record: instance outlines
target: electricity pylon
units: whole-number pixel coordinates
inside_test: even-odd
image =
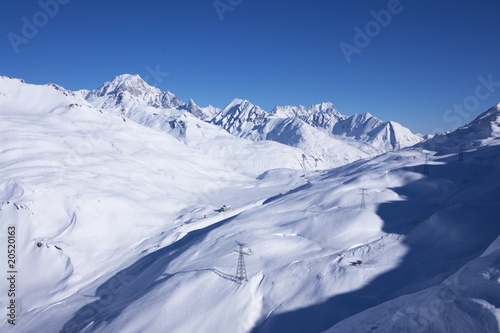
[[[239,246],[239,250],[235,251],[239,254],[238,261],[238,263],[235,277],[238,283],[242,284],[242,281],[248,281],[247,276],[244,258],[245,255],[249,255],[242,249],[247,245],[236,241],[237,245]]]
[[[360,189],[361,193],[360,192],[361,196],[361,200],[360,209],[365,209],[366,207],[366,203],[365,196],[367,195],[366,193],[367,189],[366,188],[362,188]]]

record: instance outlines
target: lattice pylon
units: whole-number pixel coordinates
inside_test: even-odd
[[[361,193],[360,192],[361,196],[361,200],[360,209],[365,209],[366,207],[366,201],[365,196],[367,195],[366,193],[367,189],[366,188],[362,188],[360,189]]]
[[[425,160],[424,165],[423,174],[428,175],[429,173],[429,166],[428,161],[429,159],[428,154],[425,154]]]
[[[237,268],[235,277],[238,283],[242,283],[242,281],[248,281],[247,276],[244,258],[245,255],[248,255],[248,253],[244,252],[243,248],[247,245],[245,244],[237,242],[239,249],[238,251],[235,251],[239,254]]]

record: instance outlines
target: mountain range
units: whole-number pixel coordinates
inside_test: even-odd
[[[300,106],[277,106],[270,112],[266,111],[247,100],[235,99],[221,110],[211,106],[200,108],[191,98],[187,104],[170,92],[163,92],[149,85],[137,75],[119,75],[113,80],[102,85],[99,89],[78,91],[80,95],[94,107],[111,110],[141,124],[177,134],[177,139],[184,140],[189,127],[196,125],[199,131],[209,131],[208,126],[197,121],[202,119],[205,123],[218,126],[234,136],[253,141],[273,141],[300,149],[304,155],[303,162],[306,168],[319,169],[342,165],[363,158],[413,145],[422,140],[421,135],[416,135],[406,128],[392,121],[384,122],[367,113],[361,115],[345,116],[339,113],[332,103],[322,103],[308,107]]]

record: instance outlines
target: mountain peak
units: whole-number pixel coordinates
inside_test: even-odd
[[[345,118],[347,118],[339,113],[333,103],[329,102],[323,102],[306,107],[302,105],[293,106],[293,105],[276,106],[271,113],[278,118],[297,118],[314,127],[318,128],[327,129],[329,132],[336,122]]]
[[[335,106],[332,102],[321,102],[321,103],[311,106],[310,109],[317,110],[321,112],[327,112],[332,113],[339,114]]]
[[[182,107],[196,117],[203,120],[204,119],[206,119],[210,114],[206,112],[205,111],[204,109],[200,108],[192,98],[190,98],[187,104]]]
[[[103,96],[111,94],[118,94],[127,91],[132,95],[137,97],[149,93],[160,94],[161,92],[158,88],[151,86],[138,75],[136,74],[124,74],[116,76],[112,81],[104,83],[98,90],[98,95]]]
[[[456,130],[463,132],[472,131],[477,135],[482,132],[482,139],[497,137],[500,135],[500,103],[499,103],[481,114],[468,124]]]
[[[394,121],[384,122],[376,117],[367,112],[360,114],[356,114],[338,122],[334,125],[332,133],[338,135],[352,137],[358,140],[366,142],[383,151],[395,150],[416,144],[422,140],[420,136],[412,133],[409,129]]]
[[[118,86],[125,85],[132,85],[147,86],[152,87],[147,84],[145,80],[143,80],[141,76],[137,74],[123,74],[115,77],[110,83],[111,83]]]
[[[237,133],[244,136],[246,131],[250,131],[255,126],[261,125],[265,120],[268,113],[256,105],[245,99],[236,98],[230,103],[210,121],[214,124],[220,126],[228,132],[233,134]]]
[[[226,109],[230,109],[236,106],[248,106],[246,105],[255,106],[249,100],[245,99],[238,98],[234,98],[225,108]]]
[[[119,80],[123,81],[130,80],[140,80],[145,81],[139,76],[141,75],[135,74],[130,74],[124,73],[126,74],[117,75],[113,81],[117,81]]]

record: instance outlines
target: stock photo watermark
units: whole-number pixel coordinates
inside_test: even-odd
[[[21,24],[20,34],[13,32],[8,32],[7,37],[15,53],[19,53],[19,49],[20,45],[29,43],[29,41],[36,37],[40,30],[47,25],[51,18],[53,18],[59,13],[61,6],[68,4],[71,0],[38,0],[38,5],[41,9],[32,15],[31,19],[25,16],[21,17]]]
[[[154,69],[150,66],[148,66],[144,69],[149,73],[144,76],[144,80],[150,83],[155,86],[161,83],[166,78],[169,76],[169,72],[164,72],[160,70],[160,66],[161,65],[157,64]]]
[[[491,73],[486,76],[481,75],[477,77],[478,83],[474,89],[474,93],[467,96],[459,103],[455,103],[449,108],[445,110],[442,116],[443,121],[454,129],[461,127],[467,122],[472,113],[477,112],[480,108],[480,102],[485,101],[491,97],[500,86],[500,81],[496,81]],[[430,149],[432,149],[438,144],[444,143],[446,140],[446,135],[438,135],[448,132],[441,128],[435,128],[432,132],[438,134],[428,143],[431,145]]]
[[[389,0],[385,9],[379,10],[380,11],[371,10],[370,15],[374,18],[366,23],[363,28],[356,26],[354,28],[355,35],[351,44],[344,41],[339,44],[341,50],[344,57],[349,65],[352,61],[352,56],[355,54],[360,54],[362,50],[368,46],[374,38],[376,38],[382,31],[382,29],[387,27],[391,22],[393,17],[401,13],[404,8],[400,0]],[[413,0],[407,0],[411,2]]]
[[[500,81],[494,81],[493,74],[490,74],[486,77],[482,76],[478,76],[477,79],[479,82],[475,88],[474,93],[464,98],[464,99],[460,104],[456,103],[450,108],[445,111],[443,115],[443,119],[446,123],[451,124],[455,129],[462,125],[467,118],[469,118],[472,113],[478,110],[480,106],[480,102],[489,99],[498,87],[500,87]]]
[[[16,303],[17,283],[17,276],[16,247],[16,226],[12,225],[7,227],[8,238],[7,239],[7,268],[6,272],[8,284],[7,297],[8,300],[7,305],[7,323],[11,325],[16,325],[16,311],[17,307]]]
[[[242,4],[244,0],[214,0],[212,4],[221,22],[222,21],[224,20],[224,16],[226,12],[232,12],[238,6]]]

